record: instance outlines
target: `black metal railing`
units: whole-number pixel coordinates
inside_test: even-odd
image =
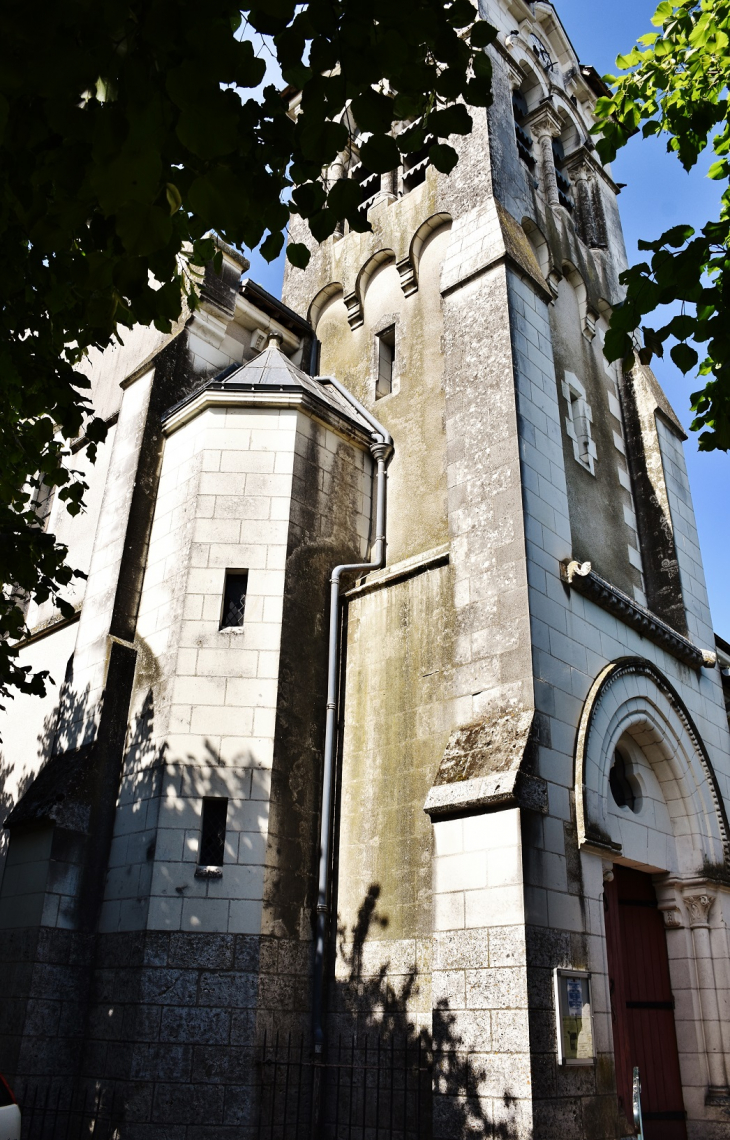
[[[368,1035],[333,1039],[325,1056],[315,1055],[306,1037],[279,1036],[264,1039],[257,1053],[254,1072],[245,1074],[250,1083],[252,1119],[256,1121],[254,1133],[258,1140],[430,1140],[432,1112],[431,1099],[433,1055],[425,1043],[412,1037]],[[61,1084],[28,1081],[15,1089],[22,1116],[21,1140],[126,1140],[126,1103],[134,1089],[134,1082]]]
[[[15,1094],[21,1109],[21,1140],[97,1140],[117,1140],[124,1114],[122,1097],[111,1088],[94,1086],[81,1088],[64,1085],[56,1087],[29,1083],[15,1089]]]
[[[380,1037],[340,1038],[331,1044],[325,1058],[314,1055],[303,1039],[277,1038],[264,1042],[261,1055],[261,1084],[258,1127],[258,1140],[377,1140],[425,1140],[431,1133],[431,1055],[422,1043],[406,1037],[384,1040]]]

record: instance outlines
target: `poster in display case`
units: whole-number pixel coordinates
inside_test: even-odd
[[[595,1063],[595,1045],[591,993],[591,977],[588,971],[557,968],[554,977],[558,1046],[558,1063],[567,1066],[589,1066]]]

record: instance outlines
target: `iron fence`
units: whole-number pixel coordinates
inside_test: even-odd
[[[262,1140],[426,1140],[431,1134],[431,1055],[422,1043],[408,1038],[383,1040],[379,1037],[340,1039],[331,1045],[325,1058],[313,1054],[303,1038],[296,1041],[277,1037],[272,1041],[264,1040],[261,1059],[261,1088],[259,1104],[258,1137]]]
[[[119,1140],[119,1126],[123,1118],[123,1103],[121,1095],[111,1088],[61,1086],[53,1087],[28,1084],[15,1089],[16,1096],[21,1108],[21,1140],[104,1140]]]
[[[305,1037],[279,1036],[263,1039],[251,1088],[256,1140],[429,1140],[431,1129],[432,1054],[422,1042],[407,1038],[368,1036],[333,1040],[325,1057],[314,1054]],[[134,1083],[49,1086],[30,1082],[15,1089],[22,1116],[22,1140],[125,1140],[125,1102],[134,1088]],[[161,1123],[161,1132],[170,1132]]]

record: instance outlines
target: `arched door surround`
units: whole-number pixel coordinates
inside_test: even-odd
[[[609,790],[609,777],[620,741],[633,740],[654,772],[668,812],[674,841],[668,849],[675,864],[656,868],[685,877],[706,874],[707,868],[730,865],[730,832],[727,816],[709,755],[692,718],[676,690],[656,666],[643,658],[625,658],[608,665],[597,677],[585,702],[576,741],[575,770],[575,797],[579,845],[605,855],[633,857],[625,850],[620,827]]]

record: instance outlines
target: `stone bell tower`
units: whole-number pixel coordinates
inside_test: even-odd
[[[337,951],[330,1005],[330,1033],[405,1024],[449,1055],[434,1086],[434,1136],[460,1136],[477,1125],[520,1137],[625,1137],[632,1129],[631,1072],[641,1068],[646,1135],[723,1136],[728,1073],[715,1017],[728,975],[726,868],[730,739],[681,445],[684,431],[650,370],[638,366],[628,375],[606,362],[601,348],[626,264],[615,182],[597,158],[590,134],[602,80],[576,57],[552,4],[494,0],[482,12],[501,32],[494,48],[494,104],[459,145],[460,163],[448,179],[429,166],[426,151],[382,179],[364,170],[355,141],[332,175],[358,179],[372,233],[339,233],[314,250],[308,270],[287,269],[284,300],[309,320],[321,344],[320,373],[337,375],[391,432],[395,449],[388,473],[387,566],[354,584],[347,595],[337,842]],[[650,905],[674,916],[660,936],[669,996],[677,1011],[663,1030],[673,1087],[663,1087],[632,1009],[652,1006],[649,981],[619,1010],[609,999],[620,965],[620,904],[610,930],[603,908],[622,867],[635,868]],[[717,965],[714,997],[686,972],[697,949],[691,898],[709,865],[718,869],[707,888]],[[559,992],[568,982],[582,994],[586,1037],[577,1036],[579,1057],[566,1057]],[[661,767],[681,742],[685,769]],[[624,774],[638,793],[628,801],[616,791]],[[307,242],[306,229],[293,222],[292,239]]]
[[[32,1105],[51,1105],[56,1135],[103,1118],[122,1140],[340,1139],[344,1120],[354,1140],[459,1140],[472,1135],[518,1140],[619,1140],[635,1134],[633,1071],[639,1071],[645,1140],[727,1140],[730,1105],[730,733],[723,686],[730,646],[715,642],[683,453],[681,426],[650,369],[609,367],[601,349],[626,263],[615,183],[590,143],[600,77],[577,59],[552,3],[488,0],[483,14],[495,24],[493,107],[478,111],[450,178],[429,166],[428,147],[382,178],[362,166],[357,135],[329,175],[357,180],[370,233],[339,232],[313,251],[307,271],[287,269],[283,302],[246,277],[246,259],[224,246],[221,275],[207,268],[198,308],[168,335],[134,329],[124,346],[89,361],[95,403],[110,425],[80,522],[51,504],[48,523],[86,573],[70,620],[45,607],[32,608],[21,662],[52,669],[46,699],[19,698],[3,716],[4,869],[0,886],[0,959],[11,996],[0,1004],[0,1067],[21,1097],[29,1140],[49,1135],[50,1121]],[[291,239],[311,240],[294,217]]]

